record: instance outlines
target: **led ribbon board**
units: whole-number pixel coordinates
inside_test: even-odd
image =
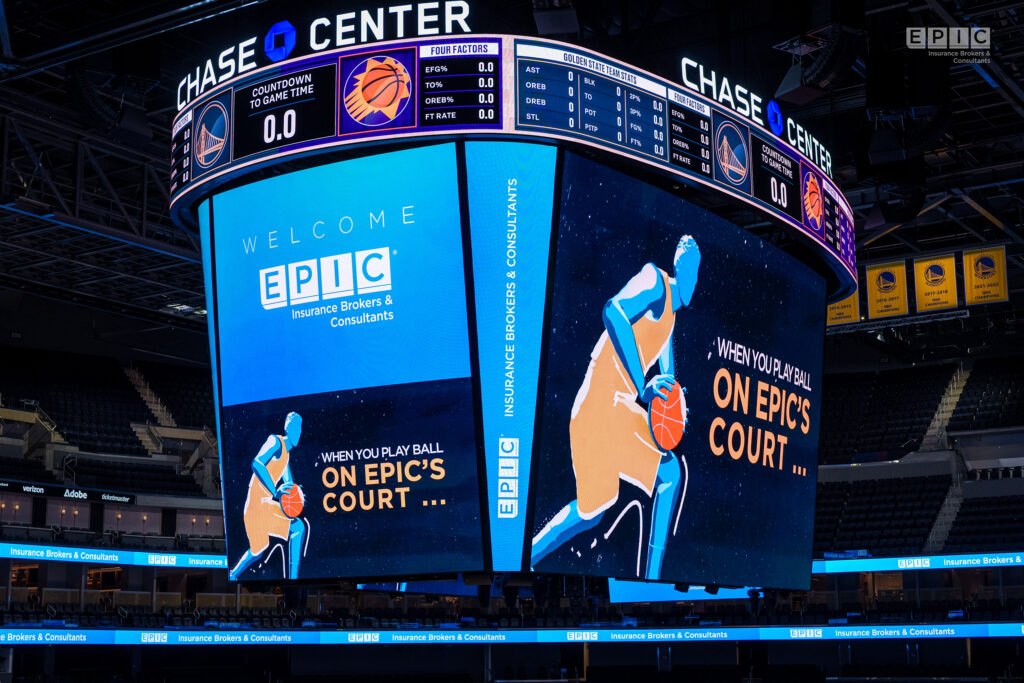
[[[16,628],[0,630],[0,645],[56,644],[133,645],[342,645],[433,643],[464,645],[505,643],[674,642],[742,641],[901,640],[969,638],[1019,638],[1024,632],[1024,622],[964,623],[833,626],[646,629],[624,629],[466,630],[320,631],[313,630],[267,631],[167,630],[48,628]]]
[[[19,560],[44,560],[109,565],[227,568],[227,559],[224,555],[130,550],[76,546],[61,546],[15,543],[0,543],[0,558]],[[839,560],[813,560],[812,573],[817,575],[824,574],[886,571],[908,571],[981,567],[1005,567],[1024,566],[1024,553],[997,552],[962,555],[867,558]],[[620,592],[613,602],[645,602],[661,600],[699,600],[712,599],[703,590],[698,593],[677,591],[672,584],[653,582],[634,582],[609,579],[612,590]],[[715,597],[719,599],[746,596],[746,588],[734,593],[729,589],[721,589]]]
[[[279,62],[230,79],[182,108],[172,127],[171,206],[176,218],[221,183],[288,157],[360,143],[456,134],[513,135],[571,142],[598,148],[742,201],[799,232],[814,244],[839,281],[828,297],[833,301],[854,291],[856,279],[852,210],[827,172],[783,138],[700,93],[596,53],[553,41],[530,38],[479,35],[470,37],[406,40],[354,46]]]
[[[91,565],[208,568],[227,569],[227,559],[224,555],[170,552],[161,550],[145,551],[105,548],[66,546],[58,546],[12,543],[0,543],[0,558],[26,561],[33,560],[40,561],[79,562]]]

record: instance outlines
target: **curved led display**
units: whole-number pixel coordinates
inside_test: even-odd
[[[173,125],[171,195],[173,212],[179,217],[224,182],[287,158],[355,144],[439,136],[521,136],[589,146],[631,160],[746,204],[793,229],[810,241],[839,281],[829,292],[830,301],[846,296],[856,288],[852,211],[829,175],[830,160],[813,139],[784,129],[777,107],[765,109],[768,123],[779,130],[778,135],[741,112],[760,105],[756,97],[732,109],[696,91],[582,48],[544,39],[480,35],[465,37],[394,41],[327,51],[279,62],[224,82],[181,109]],[[684,67],[684,83],[704,77],[693,62],[690,77]]]
[[[826,280],[799,260],[689,201],[596,161],[554,145],[507,140],[453,140],[358,157],[267,178],[215,193],[199,207],[216,387],[229,567],[236,580],[424,575],[479,570],[561,572],[706,583],[806,588],[809,578]],[[372,75],[383,61],[354,67]]]

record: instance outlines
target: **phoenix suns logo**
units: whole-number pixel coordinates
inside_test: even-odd
[[[810,226],[816,230],[821,230],[822,226],[823,210],[822,190],[820,184],[816,175],[809,171],[805,171],[803,181],[803,205],[804,213]]]
[[[364,126],[371,127],[384,125],[392,121],[404,111],[411,98],[411,77],[405,65],[390,56],[376,56],[367,59],[356,66],[347,80],[344,95],[345,109],[352,120]]]

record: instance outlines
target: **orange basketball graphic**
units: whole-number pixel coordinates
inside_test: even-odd
[[[280,503],[282,510],[286,516],[292,519],[296,518],[302,513],[304,506],[304,495],[301,489],[297,484],[293,484],[292,492],[283,494],[280,498]]]
[[[391,57],[371,58],[365,61],[365,69],[353,76],[353,81],[346,90],[345,105],[347,111],[354,121],[362,123],[369,117],[373,120],[365,125],[377,125],[393,120],[404,106],[411,93],[410,87],[411,79],[405,66]]]
[[[805,214],[812,223],[814,227],[820,229],[822,222],[823,209],[822,204],[821,189],[818,180],[814,174],[809,172],[805,174],[805,186],[803,196],[803,203]]]
[[[685,399],[677,381],[672,386],[669,392],[667,400],[657,396],[650,402],[649,417],[651,432],[659,446],[667,451],[677,447],[685,431],[686,411]]]

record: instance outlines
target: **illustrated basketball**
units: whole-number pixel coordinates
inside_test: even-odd
[[[657,395],[650,403],[649,410],[649,421],[652,434],[660,447],[666,450],[671,450],[679,444],[684,433],[686,416],[686,403],[680,386],[677,382],[672,385],[666,400]]]
[[[404,72],[400,71],[400,67],[392,62],[375,63],[371,62],[372,66],[368,69],[362,83],[362,94],[365,101],[376,108],[381,109],[394,103],[399,96],[403,82]]]
[[[304,494],[299,486],[295,483],[290,493],[283,494],[280,498],[280,503],[282,510],[286,516],[292,519],[296,518],[302,513],[304,506]]]

